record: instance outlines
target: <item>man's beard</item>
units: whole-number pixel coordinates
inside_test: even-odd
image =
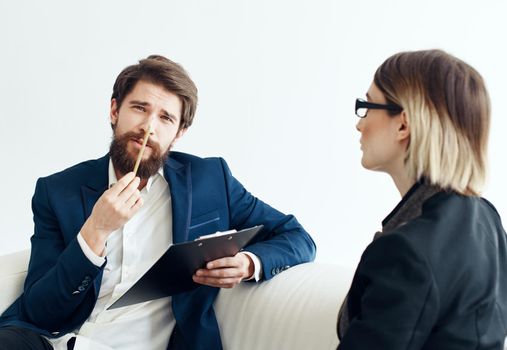
[[[138,155],[132,156],[128,150],[128,142],[132,140],[142,140],[144,137],[144,133],[127,132],[123,135],[117,136],[115,130],[114,131],[109,153],[115,169],[123,175],[134,170],[135,163]],[[150,146],[151,152],[148,159],[141,160],[137,173],[137,175],[142,179],[147,179],[157,173],[166,160],[170,152],[170,146],[164,154],[162,154],[158,143],[151,142],[148,139],[147,146]]]

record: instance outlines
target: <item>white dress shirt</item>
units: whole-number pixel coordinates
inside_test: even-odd
[[[166,349],[175,321],[172,312],[170,297],[160,299],[111,310],[105,310],[131,287],[163,254],[172,242],[172,208],[169,187],[160,168],[158,173],[151,177],[142,191],[143,206],[123,227],[115,231],[108,237],[105,252],[107,263],[104,269],[98,300],[90,316],[80,329],[59,338],[50,340],[56,350],[66,350],[67,340],[73,336],[78,335],[74,350],[103,348],[132,350],[137,349]],[[101,266],[106,259],[93,253],[79,233],[78,241],[86,256],[97,266]],[[109,186],[117,182],[111,160],[109,166]]]
[[[103,350],[110,349],[133,350],[141,349],[152,350],[166,349],[175,323],[171,305],[171,298],[168,297],[110,310],[105,309],[111,305],[122,295],[159,259],[172,243],[172,210],[169,186],[163,175],[163,170],[159,169],[158,173],[149,178],[146,186],[141,192],[143,206],[123,227],[115,231],[108,237],[105,250],[107,261],[103,274],[98,298],[92,313],[80,329],[56,339],[49,339],[55,350],[67,350],[66,342],[72,337],[76,336],[75,350]],[[80,232],[77,238],[82,250],[89,260],[97,266],[102,266],[106,257],[96,255],[87,244]],[[245,251],[254,261],[254,274],[251,278],[258,281],[262,274],[262,266],[258,257],[251,253]],[[111,160],[109,164],[109,186],[113,185],[117,180]]]

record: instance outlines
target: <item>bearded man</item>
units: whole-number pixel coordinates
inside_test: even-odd
[[[231,288],[244,281],[257,282],[267,280],[291,266],[313,260],[315,255],[315,243],[293,216],[283,214],[251,195],[232,175],[225,161],[220,158],[202,158],[170,150],[192,125],[197,103],[197,88],[186,72],[179,64],[159,55],[153,55],[123,70],[114,84],[110,112],[113,135],[109,153],[102,158],[81,163],[63,171],[38,180],[33,198],[34,233],[31,239],[31,256],[23,294],[0,316],[0,343],[4,349],[222,349],[220,334],[212,303],[221,288]],[[219,231],[247,228],[263,224],[263,229],[246,248],[234,256],[208,262],[205,268],[196,271],[192,279],[201,286],[185,293],[111,310],[106,309],[130,288],[172,244],[192,240],[199,236]],[[137,174],[132,172],[147,132],[148,139]]]

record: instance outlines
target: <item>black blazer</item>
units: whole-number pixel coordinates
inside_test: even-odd
[[[468,197],[449,192],[438,192],[424,202],[421,215],[381,235],[370,244],[363,254],[352,283],[347,300],[348,327],[337,349],[343,350],[382,349],[388,350],[407,349],[449,350],[458,349],[502,349],[507,330],[507,240],[499,215],[490,202],[478,197]]]

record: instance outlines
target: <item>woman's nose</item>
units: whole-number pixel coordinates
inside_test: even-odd
[[[356,124],[356,130],[360,132],[361,132],[361,128],[363,119],[361,117],[358,122]]]

